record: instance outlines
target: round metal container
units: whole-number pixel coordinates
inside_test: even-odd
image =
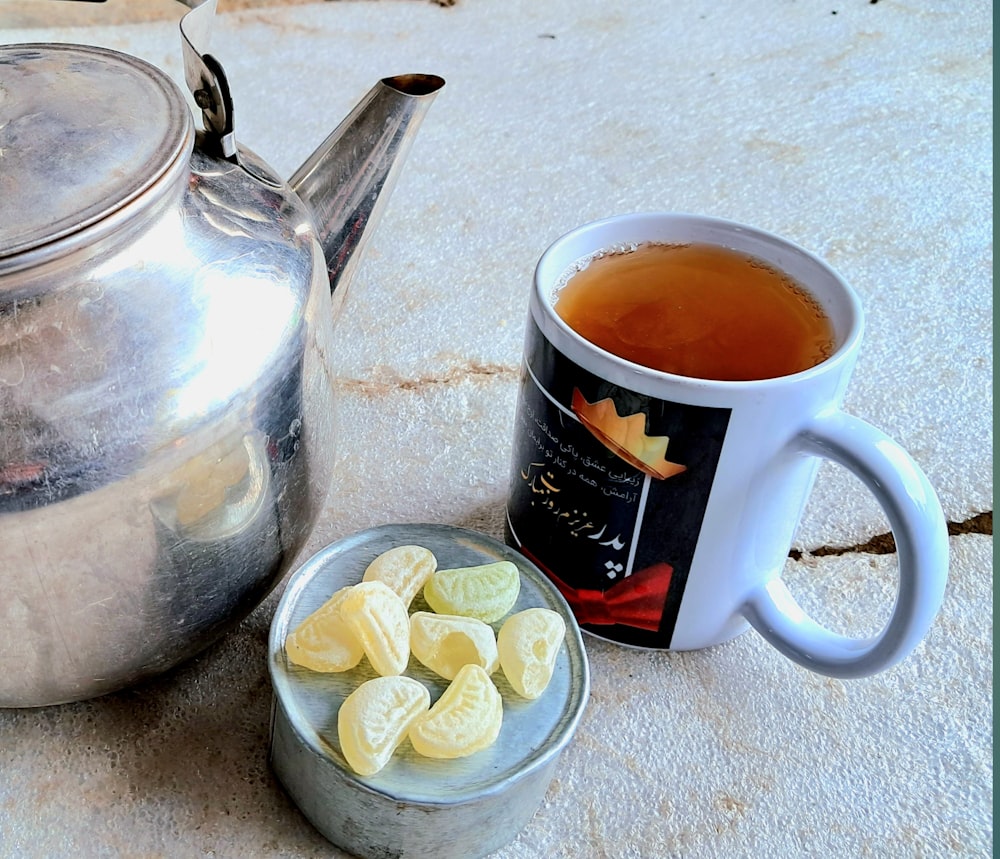
[[[488,854],[513,839],[533,815],[544,796],[559,755],[576,730],[589,694],[589,668],[580,632],[564,599],[537,568],[516,552],[484,534],[449,526],[417,524],[383,526],[361,532],[320,550],[292,576],[277,609],[269,635],[269,671],[274,691],[270,749],[270,765],[291,797],[316,828],[333,843],[359,857],[422,857],[470,859]],[[548,689],[534,702],[517,696],[499,668],[492,677],[504,700],[502,732],[492,747],[461,760],[439,760],[419,756],[405,740],[384,770],[369,778],[356,775],[344,760],[337,733],[337,714],[342,701],[364,681],[376,676],[365,658],[358,667],[342,674],[319,674],[289,663],[282,646],[289,632],[340,588],[360,581],[367,565],[380,553],[403,544],[423,545],[436,555],[439,570],[509,560],[521,570],[521,591],[513,612],[540,605],[559,612],[568,628]],[[422,666],[412,655],[406,674],[426,684],[434,703],[448,683]],[[419,594],[410,612],[427,608]]]

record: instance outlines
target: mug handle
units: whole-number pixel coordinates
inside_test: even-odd
[[[795,437],[801,451],[839,463],[857,475],[879,501],[889,520],[898,553],[899,580],[897,598],[892,614],[881,632],[869,638],[853,638],[837,634],[815,622],[802,609],[778,575],[759,585],[748,597],[740,612],[762,636],[789,658],[818,673],[844,679],[864,677],[889,668],[907,656],[923,638],[941,606],[947,579],[949,552],[947,529],[939,500],[921,469],[894,440],[864,421],[836,410],[818,415]]]

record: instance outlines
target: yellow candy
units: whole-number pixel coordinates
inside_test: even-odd
[[[531,608],[513,615],[505,621],[497,636],[498,651],[502,670],[516,692],[526,698],[534,699],[540,696],[551,680],[555,662],[565,635],[565,622],[559,614],[551,610],[542,608]]]
[[[414,721],[409,730],[409,738],[415,750],[420,754],[431,758],[450,759],[464,757],[489,747],[496,739],[501,728],[503,712],[501,695],[486,672],[480,665],[468,664],[463,666],[433,707]]]
[[[452,680],[465,664],[476,664],[483,668],[488,674],[492,674],[499,665],[496,636],[491,626],[474,618],[418,611],[410,616],[410,645],[412,654],[424,665],[445,679]]]
[[[414,545],[404,545],[389,550],[381,554],[372,561],[364,572],[363,581],[381,581],[398,594],[407,607],[437,568],[437,560],[431,551],[423,547]]]
[[[360,582],[350,589],[339,607],[338,612],[343,621],[359,640],[374,670],[384,676],[403,674],[409,660],[409,619],[406,606],[393,590],[381,582]]]
[[[339,609],[351,588],[346,587],[341,589],[310,615],[286,638],[285,645],[286,654],[291,662],[317,672],[343,672],[357,665],[365,654],[360,641],[340,617]]]
[[[430,699],[429,691],[418,681],[402,676],[390,676],[371,679],[361,685],[345,699],[338,713],[338,733],[342,752],[350,767],[360,775],[370,776],[380,771],[390,759],[394,751],[406,736],[411,725],[419,716],[428,710]]]
[[[507,560],[479,566],[436,571],[430,578],[424,588],[424,596],[429,606],[437,613],[473,617],[488,623],[498,620],[510,611],[517,599],[520,587],[520,577],[516,566]]]

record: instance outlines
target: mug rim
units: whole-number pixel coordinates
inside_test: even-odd
[[[565,232],[550,243],[539,258],[533,274],[532,297],[548,321],[578,347],[599,357],[633,376],[702,388],[734,391],[769,386],[800,383],[831,371],[848,359],[858,348],[864,330],[864,313],[859,297],[847,281],[829,264],[817,255],[793,241],[763,229],[732,220],[704,214],[666,211],[621,213],[581,224]],[[646,226],[645,231],[649,232],[649,224],[683,223],[719,228],[734,234],[740,234],[786,250],[798,256],[838,286],[840,303],[847,311],[849,321],[832,354],[818,363],[804,370],[780,376],[746,380],[723,380],[684,375],[656,369],[626,359],[591,342],[566,323],[555,310],[552,295],[563,276],[576,262],[605,248],[626,241],[639,243],[670,240],[666,238],[648,237],[591,243],[590,250],[559,265],[554,278],[543,279],[556,264],[557,257],[578,237],[624,224]],[[823,308],[826,315],[831,316],[831,308],[816,295],[811,285],[794,278]],[[787,274],[782,267],[767,259],[763,260]]]

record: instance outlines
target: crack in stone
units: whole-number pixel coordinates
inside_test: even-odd
[[[437,386],[451,386],[467,381],[474,382],[493,379],[516,380],[519,374],[519,369],[505,365],[478,363],[473,362],[453,369],[442,375],[413,378],[404,378],[386,368],[380,368],[374,372],[371,379],[342,379],[337,383],[342,390],[366,396],[375,396],[397,390],[410,391]]]
[[[845,547],[823,546],[807,551],[795,549],[789,552],[789,557],[795,560],[801,560],[804,556],[821,557],[838,556],[857,553],[862,554],[892,554],[897,550],[891,532],[877,535],[863,543]],[[992,511],[985,511],[960,522],[948,522],[947,526],[949,537],[964,534],[981,534],[993,536]]]

